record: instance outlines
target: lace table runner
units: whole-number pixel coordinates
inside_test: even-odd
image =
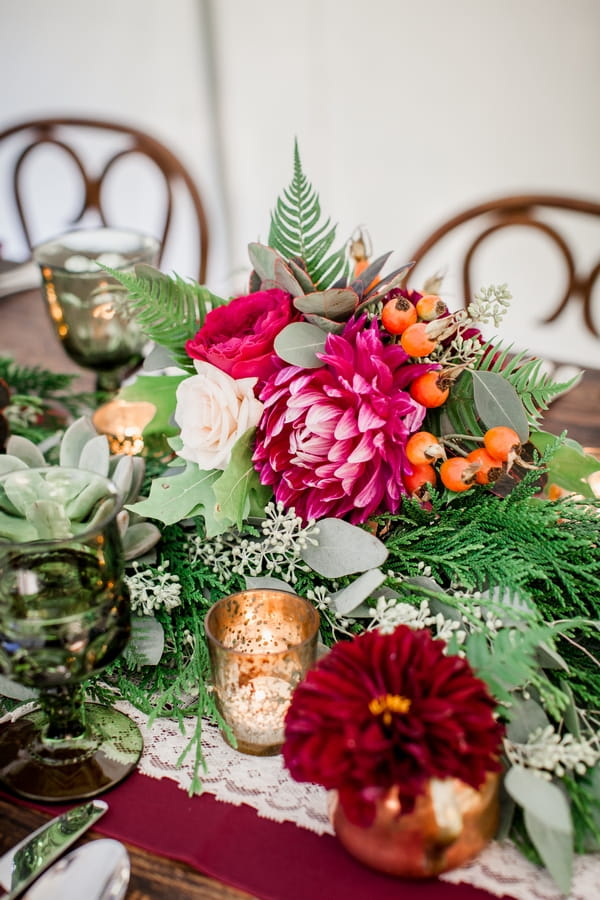
[[[284,768],[281,757],[254,757],[239,753],[227,745],[216,726],[205,721],[202,732],[206,772],[202,775],[203,789],[220,801],[235,805],[247,804],[261,816],[277,822],[290,822],[319,834],[334,834],[328,815],[328,792],[319,786],[294,782]],[[467,883],[501,897],[507,895],[515,900],[566,900],[546,873],[523,858],[511,842],[492,842],[472,863],[441,876],[443,880],[455,883]],[[191,785],[193,768],[193,751],[189,754],[179,767],[177,763],[193,732],[195,720],[189,719],[184,735],[175,721],[160,718],[148,729],[146,716],[126,702],[118,702],[116,706],[137,722],[144,737],[144,751],[138,767],[142,774],[157,779],[168,778],[187,791]],[[600,897],[600,854],[575,858],[574,889],[567,900],[593,900]],[[26,708],[21,707],[12,716],[22,715]]]
[[[328,792],[318,785],[295,783],[283,767],[281,756],[255,757],[239,753],[227,745],[216,726],[203,723],[203,749],[207,770],[202,779],[204,790],[221,801],[236,805],[244,803],[252,807],[259,815],[278,822],[289,821],[320,834],[334,834],[328,815]],[[472,863],[441,876],[445,880],[455,883],[468,883],[498,896],[508,895],[516,900],[564,900],[563,896],[546,873],[524,859],[510,842],[494,842]],[[182,735],[176,722],[165,720],[156,721],[150,730],[146,725],[146,717],[127,703],[118,703],[119,707],[137,722],[144,734],[145,748],[139,770],[148,777],[173,779],[187,791],[191,783],[193,764],[192,753],[178,768],[176,763],[192,733],[194,722],[190,720],[186,735]],[[593,900],[600,897],[600,854],[576,858],[574,884],[569,900]]]

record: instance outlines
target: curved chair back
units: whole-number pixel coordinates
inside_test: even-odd
[[[16,209],[28,247],[32,250],[35,213],[33,206],[27,199],[24,184],[25,164],[36,155],[40,147],[51,145],[57,148],[71,164],[70,168],[78,179],[80,186],[81,200],[78,213],[71,221],[58,223],[54,233],[43,237],[52,237],[59,232],[76,227],[87,213],[95,214],[103,225],[123,224],[108,221],[105,193],[108,176],[114,173],[119,162],[127,158],[143,157],[152,162],[160,174],[164,189],[157,235],[161,245],[161,259],[170,234],[176,201],[180,194],[186,194],[197,224],[198,244],[197,276],[200,283],[205,283],[209,240],[209,228],[203,203],[197,187],[186,168],[170,149],[149,134],[132,127],[108,121],[74,117],[36,119],[16,124],[0,132],[0,143],[17,136],[19,145],[16,155],[12,162],[12,188]],[[83,134],[92,135],[110,134],[114,138],[105,159],[100,165],[87,159],[80,142]]]
[[[556,212],[575,213],[582,217],[600,217],[600,203],[566,196],[546,195],[521,195],[502,197],[473,206],[454,216],[435,230],[416,250],[409,258],[415,261],[415,265],[409,274],[409,280],[414,283],[414,274],[427,256],[446,237],[468,223],[472,223],[469,233],[460,247],[458,260],[459,272],[462,277],[462,296],[460,300],[466,305],[472,296],[472,265],[478,251],[489,238],[500,230],[515,226],[524,226],[541,232],[548,237],[562,260],[566,274],[564,291],[554,306],[542,321],[547,324],[554,322],[565,310],[569,304],[580,301],[585,328],[595,337],[600,337],[599,329],[592,316],[592,291],[600,273],[600,260],[594,263],[587,271],[578,272],[576,262],[576,237],[568,234],[568,222],[565,216],[565,228],[555,225]]]

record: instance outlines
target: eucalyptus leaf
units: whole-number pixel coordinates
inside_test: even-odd
[[[532,699],[526,699],[522,700],[515,696],[512,703],[511,710],[511,719],[507,726],[507,735],[510,740],[516,743],[527,743],[530,735],[535,729],[546,727],[549,723],[548,717],[541,705]]]
[[[163,627],[157,619],[151,616],[145,616],[131,615],[131,633],[130,642],[124,654],[134,664],[155,666],[159,663],[163,653],[165,640]]]
[[[512,766],[505,775],[504,784],[508,794],[524,809],[524,820],[529,835],[549,872],[563,893],[568,894],[571,886],[573,858],[573,827],[568,802],[562,790],[557,786],[521,766]]]
[[[331,604],[339,615],[351,615],[386,579],[386,575],[379,569],[370,569],[360,575],[344,588],[330,595]]]
[[[289,323],[277,336],[274,342],[274,348],[277,355],[287,363],[304,368],[318,368],[323,366],[323,362],[316,357],[316,353],[324,351],[326,336],[322,330],[316,326],[305,322]]]
[[[325,518],[317,522],[317,545],[309,545],[302,550],[302,559],[317,573],[328,578],[335,578],[366,571],[381,566],[389,554],[385,544],[368,531],[337,518]]]
[[[476,411],[486,428],[491,428],[497,426],[505,426],[515,429],[522,443],[527,441],[529,434],[529,428],[528,419],[521,401],[517,392],[510,382],[498,373],[481,370],[472,370],[471,375],[473,382],[473,394]]]
[[[32,468],[43,467],[47,464],[43,455],[35,444],[26,438],[18,435],[11,435],[8,440],[6,446],[6,454],[13,457],[17,457],[21,461],[27,466]]]
[[[294,593],[293,588],[284,581],[283,580],[267,576],[260,577],[246,576],[245,578],[246,588],[249,590],[254,589],[277,590]]]
[[[272,248],[257,242],[251,242],[248,246],[248,255],[252,266],[262,280],[275,280],[275,261],[281,258],[277,252]]]
[[[308,274],[294,259],[288,260],[288,264],[294,276],[302,288],[302,292],[306,294],[313,292],[316,288]]]

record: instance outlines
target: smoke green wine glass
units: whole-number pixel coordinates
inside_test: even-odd
[[[90,471],[53,466],[43,468],[19,469],[0,477],[0,671],[6,678],[37,692],[37,708],[0,726],[0,783],[16,793],[36,800],[61,802],[96,796],[124,778],[135,768],[142,750],[142,738],[137,725],[117,709],[84,700],[84,681],[100,672],[121,654],[130,636],[129,598],[123,579],[123,555],[117,521],[119,498],[115,486],[106,478]]]

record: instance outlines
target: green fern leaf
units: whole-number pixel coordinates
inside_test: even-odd
[[[567,382],[557,383],[542,369],[543,363],[541,359],[528,357],[525,352],[513,353],[512,345],[505,347],[490,340],[481,349],[475,361],[475,368],[498,373],[510,382],[517,392],[524,406],[530,426],[536,427],[541,420],[543,411],[547,410],[553,399],[573,387],[580,377],[579,373]]]
[[[350,269],[344,247],[328,256],[336,235],[336,227],[329,218],[322,222],[319,198],[302,169],[297,140],[294,146],[294,172],[291,184],[277,200],[272,213],[268,243],[286,259],[303,259],[306,271],[317,291],[325,289],[341,279],[347,280]]]
[[[121,302],[128,313],[135,317],[148,338],[167,349],[178,366],[187,371],[194,372],[193,364],[185,350],[185,342],[194,336],[202,325],[208,312],[212,309],[228,302],[213,294],[205,287],[186,281],[179,276],[169,276],[148,265],[137,265],[134,274],[116,271],[107,267],[103,267],[124,286],[128,293]]]

